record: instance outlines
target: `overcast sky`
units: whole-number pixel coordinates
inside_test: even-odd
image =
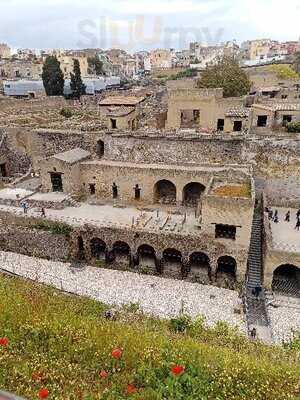
[[[48,0],[0,0],[0,42],[6,42],[13,48],[76,48],[97,47],[102,48],[121,47],[131,51],[163,47],[185,48],[190,41],[202,41],[206,43],[217,43],[235,39],[238,43],[246,39],[263,38],[270,38],[278,40],[298,40],[300,35],[299,23],[300,9],[300,0],[212,0]]]

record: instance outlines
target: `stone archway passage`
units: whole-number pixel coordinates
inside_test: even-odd
[[[291,296],[300,297],[300,268],[294,265],[288,264],[284,264],[275,269],[273,274],[272,289],[273,291]]]
[[[235,281],[236,279],[236,272],[237,266],[236,261],[233,257],[229,256],[223,256],[218,259],[217,266],[216,277],[219,278],[221,277],[228,278]]]
[[[151,271],[156,271],[156,266],[157,262],[156,257],[156,253],[153,247],[149,245],[145,244],[143,244],[138,248],[137,252],[139,261],[139,265],[140,267],[149,269]]]
[[[176,277],[180,277],[181,275],[182,261],[182,254],[181,252],[177,250],[172,248],[169,248],[163,251],[163,264],[164,274]]]
[[[171,181],[167,180],[160,180],[155,184],[154,189],[154,201],[155,203],[168,204],[176,204],[176,187]]]
[[[200,252],[195,252],[191,254],[189,258],[190,272],[191,275],[196,278],[202,279],[205,281],[210,279],[211,277],[211,271],[210,260],[208,256],[204,253]]]
[[[183,204],[187,206],[191,206],[193,207],[197,206],[202,194],[203,194],[205,190],[205,186],[199,183],[195,182],[191,182],[184,187],[183,192]]]
[[[115,258],[115,261],[122,262],[128,261],[128,257],[130,256],[131,252],[130,246],[125,242],[121,241],[118,241],[113,244],[113,250]]]
[[[107,247],[105,242],[98,238],[93,238],[90,243],[91,253],[92,257],[96,258],[97,259],[105,259],[105,255]]]

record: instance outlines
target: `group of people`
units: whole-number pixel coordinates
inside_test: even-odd
[[[271,208],[267,207],[265,209],[266,214],[267,212],[268,214],[268,219],[274,222],[274,223],[278,223],[279,221],[278,210],[273,211]],[[296,214],[296,222],[295,229],[299,231],[300,229],[300,209],[299,209]],[[291,218],[291,214],[290,210],[288,210],[285,215],[284,221],[286,222],[290,222]]]
[[[20,205],[22,208],[24,212],[24,214],[27,214],[29,207],[29,205],[27,201],[26,200],[22,200],[24,201],[21,201]],[[46,217],[46,215],[44,207],[41,207],[40,213],[41,211],[41,217]]]

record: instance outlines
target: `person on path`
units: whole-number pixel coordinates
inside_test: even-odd
[[[43,206],[41,209],[41,215],[44,219],[46,217],[45,210]]]
[[[286,222],[290,222],[290,211],[287,211],[286,215],[285,213],[285,220]]]
[[[297,220],[295,228],[298,232],[300,228],[300,216]]]

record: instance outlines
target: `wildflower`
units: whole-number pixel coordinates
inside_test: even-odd
[[[107,378],[109,374],[108,373],[107,371],[103,370],[101,370],[99,374],[101,378],[105,379],[106,378]]]
[[[9,342],[8,338],[4,337],[0,338],[0,346],[6,346],[10,343]]]
[[[118,348],[114,349],[113,349],[111,353],[112,357],[116,359],[120,359],[122,356],[122,350]]]
[[[183,374],[185,370],[185,367],[181,365],[176,365],[171,368],[172,375],[177,376]]]
[[[126,393],[129,394],[135,393],[137,389],[136,389],[134,385],[130,384],[128,384],[126,388]]]
[[[49,392],[47,388],[43,388],[41,389],[40,389],[38,393],[38,397],[41,399],[45,399],[49,396]]]
[[[41,381],[43,378],[43,373],[41,372],[33,372],[32,375],[32,380],[37,381]]]

